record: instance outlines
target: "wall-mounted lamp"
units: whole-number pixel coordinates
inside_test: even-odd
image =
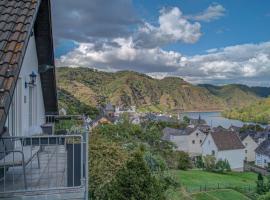
[[[30,82],[25,82],[25,87],[26,89],[28,85],[33,86],[35,86],[37,76],[35,72],[33,70],[32,72],[29,76],[30,78]]]

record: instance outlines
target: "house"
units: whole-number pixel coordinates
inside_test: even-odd
[[[103,110],[103,115],[109,117],[114,117],[115,113],[115,108],[111,103],[107,103],[109,104],[106,104]]]
[[[163,129],[163,139],[166,140],[173,142],[176,146],[176,150],[181,151],[188,152],[191,157],[195,157],[200,155],[202,154],[202,150],[201,145],[207,135],[204,133],[197,127],[193,128],[188,127],[185,129],[176,129],[167,127]]]
[[[124,113],[132,114],[136,114],[136,106],[124,107],[116,106],[115,111],[115,116],[119,116],[118,117]]]
[[[270,159],[270,140],[268,139],[264,141],[255,149],[255,163],[257,166],[264,167],[269,167]]]
[[[50,0],[13,0],[3,1],[0,1],[0,58],[0,198],[3,199],[75,199],[87,199],[87,187],[88,172],[86,163],[88,162],[87,151],[79,151],[74,149],[76,144],[87,148],[88,131],[83,129],[84,135],[48,135],[47,133],[54,134],[53,127],[56,122],[59,122],[55,72],[53,40],[51,21],[51,11]],[[80,118],[80,124],[82,124],[83,118]]]
[[[205,156],[210,155],[214,156],[217,160],[228,160],[229,163],[232,170],[237,171],[243,171],[243,165],[245,156],[244,151],[245,147],[238,136],[237,133],[233,132],[224,132],[218,131],[220,132],[213,132],[209,133],[205,139],[202,144],[202,155]]]
[[[240,138],[245,147],[245,161],[250,162],[256,161],[255,160],[255,150],[258,146],[258,144],[251,135],[246,135],[246,136],[241,138],[240,136]]]

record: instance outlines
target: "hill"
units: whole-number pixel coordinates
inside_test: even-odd
[[[270,124],[270,98],[266,99],[264,99],[260,101],[244,107],[240,108],[235,108],[224,111],[223,114],[225,117],[233,119],[239,119],[243,121],[250,122],[255,122],[265,124]]]
[[[266,94],[262,95],[260,92],[256,92],[251,88],[241,85],[228,85],[224,86],[202,85],[197,86],[189,83],[180,78],[174,77],[167,77],[160,80],[152,78],[144,74],[130,71],[122,71],[114,73],[103,72],[87,68],[74,68],[62,67],[57,69],[57,83],[60,91],[66,93],[88,106],[95,107],[110,102],[116,105],[121,105],[125,106],[136,105],[142,111],[172,111],[178,109],[187,111],[194,110],[198,111],[213,110],[223,110],[229,107],[236,107],[249,105],[263,98]],[[62,98],[59,103],[68,107],[68,103]],[[266,91],[257,87],[256,91]]]

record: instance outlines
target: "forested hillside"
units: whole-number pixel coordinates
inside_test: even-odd
[[[113,73],[103,72],[87,68],[72,68],[64,67],[57,69],[57,83],[59,88],[60,94],[66,94],[71,98],[77,100],[90,108],[98,106],[110,102],[113,104],[126,106],[135,105],[141,111],[165,111],[169,112],[178,109],[187,111],[194,110],[198,111],[211,110],[223,110],[229,108],[246,106],[258,101],[267,95],[267,91],[262,88],[251,88],[241,85],[229,85],[225,86],[201,85],[197,86],[189,83],[180,78],[172,77],[168,77],[160,80],[152,78],[144,74],[130,71],[124,71]],[[74,101],[68,101],[64,98],[60,98],[60,105],[68,109],[75,106],[70,104]]]

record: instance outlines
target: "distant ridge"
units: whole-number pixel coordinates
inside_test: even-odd
[[[191,110],[196,111],[222,110],[233,107],[240,107],[248,105],[262,99],[270,94],[270,88],[258,87],[250,87],[243,85],[234,84],[222,86],[216,86],[207,84],[199,85],[193,85],[177,77],[166,77],[162,79],[156,79],[141,73],[130,71],[121,71],[113,73],[99,71],[87,68],[76,68],[62,67],[57,69],[57,78],[59,90],[69,94],[85,105],[94,106],[99,106],[109,102],[116,105],[121,105],[125,106],[136,105],[140,111],[152,111],[154,112],[165,111],[169,112],[178,109],[187,111]],[[68,105],[67,101],[61,105]]]

